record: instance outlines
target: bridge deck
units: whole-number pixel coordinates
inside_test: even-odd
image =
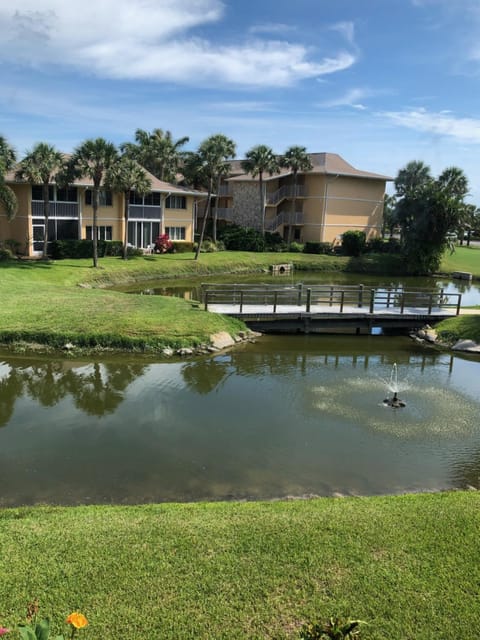
[[[310,316],[343,316],[366,317],[371,318],[389,316],[432,316],[442,318],[455,316],[457,312],[456,308],[433,307],[428,313],[424,307],[399,307],[393,306],[387,307],[381,306],[370,311],[369,307],[361,307],[350,305],[344,305],[342,309],[340,305],[312,304],[309,312],[306,312],[305,305],[259,304],[246,304],[208,303],[208,311],[238,317],[257,315],[294,316]]]

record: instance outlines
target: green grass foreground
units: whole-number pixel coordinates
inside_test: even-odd
[[[480,583],[480,495],[476,492],[445,493],[363,498],[323,498],[314,500],[259,503],[166,504],[125,507],[96,506],[65,508],[43,507],[0,510],[0,625],[13,629],[23,620],[27,603],[38,596],[42,615],[50,618],[55,631],[63,631],[63,620],[76,609],[87,615],[89,626],[77,634],[86,640],[135,639],[159,638],[168,639],[296,638],[302,622],[337,616],[359,618],[368,622],[361,636],[367,639],[467,640],[477,638],[480,627],[479,587]],[[19,632],[12,631],[9,637],[16,640]]]

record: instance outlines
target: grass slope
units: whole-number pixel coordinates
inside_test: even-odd
[[[480,247],[474,246],[476,247],[457,246],[453,254],[448,251],[444,254],[440,269],[444,273],[451,273],[455,271],[463,271],[470,272],[476,279],[480,279]]]
[[[375,639],[466,640],[476,638],[480,623],[478,601],[480,537],[480,496],[476,491],[422,495],[261,503],[232,503],[62,508],[44,507],[0,510],[0,625],[12,628],[23,618],[26,603],[38,596],[42,615],[50,617],[58,632],[65,617],[74,609],[85,613],[91,624],[79,633],[84,639],[145,638],[184,639],[295,638],[302,622],[335,615],[360,618],[368,622],[361,637]]]

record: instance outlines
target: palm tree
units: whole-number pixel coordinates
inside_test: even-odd
[[[14,218],[17,212],[17,200],[14,192],[5,182],[6,174],[14,168],[16,160],[16,155],[14,150],[8,143],[4,137],[0,135],[0,203],[4,206],[8,220],[10,220]]]
[[[38,143],[33,148],[21,161],[15,174],[16,179],[28,182],[33,185],[42,185],[43,208],[44,218],[44,227],[43,258],[46,259],[48,254],[48,233],[50,206],[49,186],[55,180],[56,176],[63,168],[65,164],[64,155],[53,146],[46,143]]]
[[[115,192],[123,193],[124,201],[124,234],[123,259],[127,261],[128,229],[129,207],[132,190],[140,195],[145,195],[151,191],[151,181],[146,172],[138,163],[137,161],[123,154],[107,171],[105,182],[105,186]]]
[[[182,156],[180,149],[189,141],[189,137],[185,136],[175,141],[170,131],[164,131],[160,128],[156,128],[150,133],[141,129],[137,129],[135,133],[135,143],[125,143],[121,146],[121,150],[135,159],[150,172],[161,180],[169,182],[175,182],[180,163]]]
[[[265,196],[263,184],[263,177],[265,173],[273,174],[279,172],[279,163],[271,148],[265,145],[258,145],[251,148],[246,154],[246,159],[241,164],[242,168],[246,173],[250,173],[254,178],[258,175],[259,189],[259,210],[262,230],[262,234],[265,235]]]
[[[445,169],[439,176],[437,181],[440,187],[446,191],[451,196],[457,198],[462,199],[468,194],[468,180],[462,169],[453,166]]]
[[[398,197],[413,196],[428,183],[432,181],[430,167],[421,161],[410,161],[404,168],[400,170],[395,180],[395,186]]]
[[[73,177],[86,177],[93,180],[93,196],[92,200],[93,208],[93,266],[98,267],[97,218],[99,203],[100,188],[105,178],[107,172],[112,166],[118,158],[118,154],[115,145],[101,138],[87,140],[77,147],[70,159],[68,168],[69,180]]]
[[[197,261],[203,240],[206,225],[206,221],[211,207],[211,201],[214,184],[216,184],[218,189],[220,178],[228,172],[228,166],[229,162],[235,155],[236,146],[234,141],[222,134],[214,134],[202,142],[198,150],[198,166],[200,172],[208,182],[208,192],[207,203],[203,219],[201,232],[195,255]],[[214,239],[216,240],[216,226]]]
[[[289,226],[288,239],[289,244],[292,240],[292,233],[296,210],[297,184],[298,173],[299,171],[303,172],[310,171],[313,167],[309,156],[306,151],[306,148],[302,146],[295,146],[295,145],[288,148],[281,160],[281,165],[293,172],[293,183],[292,220]]]

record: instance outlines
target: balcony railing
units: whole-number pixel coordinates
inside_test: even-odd
[[[233,208],[218,208],[217,218],[220,219],[224,220],[233,221],[234,219],[234,212]],[[212,215],[214,215],[215,211],[214,207],[212,210]]]
[[[300,197],[305,197],[307,194],[305,187],[302,185],[297,185],[296,188],[292,185],[284,185],[274,192],[270,193],[267,193],[267,204],[272,205],[278,204],[282,200],[287,198]]]
[[[272,219],[267,219],[265,223],[265,227],[267,231],[273,231],[277,229],[280,225],[302,225],[304,222],[304,216],[303,212],[282,212]]]
[[[231,189],[229,184],[221,184],[218,190],[218,196],[227,196],[231,195]]]
[[[162,209],[160,206],[144,205],[139,205],[129,204],[129,219],[133,219],[152,220],[159,221],[162,217]]]
[[[55,202],[50,202],[49,212],[49,216],[53,218],[62,218],[79,219],[79,205],[75,202]],[[44,217],[44,203],[40,201],[32,201],[32,217]]]

